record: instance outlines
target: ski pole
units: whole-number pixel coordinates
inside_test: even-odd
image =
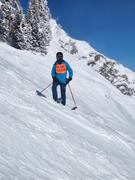
[[[52,84],[51,82],[50,84],[41,91],[36,90],[37,95],[41,96],[45,96],[44,97],[46,96],[42,94],[42,92],[48,89]]]
[[[68,86],[73,100],[75,106],[71,109],[73,110],[77,109],[77,107],[75,99],[70,86],[68,82]]]
[[[49,88],[52,84],[51,82],[50,84],[41,91],[40,90],[41,93]]]

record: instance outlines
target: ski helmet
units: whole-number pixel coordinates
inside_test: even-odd
[[[59,59],[59,58],[63,59],[63,53],[61,52],[57,52],[56,55],[57,58]]]

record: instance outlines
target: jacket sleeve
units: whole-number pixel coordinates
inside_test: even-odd
[[[56,76],[56,71],[55,64],[54,64],[51,71],[51,76],[54,77]]]
[[[73,71],[69,64],[66,62],[67,72],[68,70],[69,76],[70,77],[72,78],[73,76]]]

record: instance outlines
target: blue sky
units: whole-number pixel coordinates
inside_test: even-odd
[[[54,18],[57,19],[67,33],[74,38],[78,39],[85,40],[90,43],[92,47],[93,47],[98,51],[109,57],[114,59],[118,61],[131,69],[135,71],[135,0],[49,0],[49,7]],[[20,0],[25,10],[29,0]]]

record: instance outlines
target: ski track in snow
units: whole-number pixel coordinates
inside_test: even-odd
[[[74,69],[74,80],[70,83],[79,109],[72,111],[73,103],[67,86],[67,106],[65,107],[52,101],[51,92],[51,88],[45,92],[47,98],[40,97],[35,94],[36,89],[40,90],[47,86],[51,80],[50,73],[51,67],[55,59],[56,48],[54,43],[50,47],[49,54],[45,57],[38,55],[34,55],[29,52],[16,50],[1,42],[0,47],[0,123],[0,180],[105,180],[134,180],[135,176],[135,114],[134,110],[135,104],[135,98],[122,95],[118,90],[102,77],[82,62],[78,61],[75,57],[64,52],[66,58]]]

